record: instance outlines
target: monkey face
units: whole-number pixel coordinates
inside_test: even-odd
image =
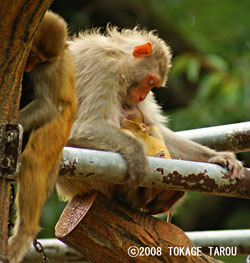
[[[33,70],[38,65],[43,62],[42,61],[42,60],[38,54],[31,49],[31,50],[28,57],[25,68],[25,72],[29,72]]]
[[[130,105],[136,105],[144,100],[150,91],[153,87],[159,87],[161,84],[161,80],[159,76],[151,74],[147,74],[138,85],[134,88],[132,88],[127,97],[125,100],[126,103]]]

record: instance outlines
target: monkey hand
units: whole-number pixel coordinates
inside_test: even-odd
[[[227,169],[231,171],[231,174],[230,179],[232,180],[236,178],[238,178],[240,179],[243,167],[242,163],[236,159],[234,153],[228,152],[216,152],[216,155],[215,155],[208,160],[209,163],[213,163],[218,164],[224,167],[229,168]]]
[[[126,161],[127,165],[127,183],[131,185],[139,185],[144,179],[147,175],[149,170],[149,164],[148,159],[145,152],[143,144],[137,140],[133,140],[133,143],[126,149],[126,153],[122,153],[123,156]]]

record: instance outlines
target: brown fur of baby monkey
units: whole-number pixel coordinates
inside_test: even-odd
[[[127,107],[123,106],[121,113],[120,123],[121,127],[121,130],[130,134],[140,140],[144,144],[146,151],[147,156],[151,156],[163,158],[171,158],[169,152],[165,146],[164,138],[163,138],[159,129],[154,125],[150,124],[146,125],[147,120],[145,120],[141,111],[137,107],[133,106]]]
[[[164,158],[171,158],[171,157],[168,151],[163,142],[162,142],[158,139],[150,135],[150,131],[151,131],[156,128],[152,126],[147,126],[143,123],[138,123],[131,120],[123,120],[121,123],[121,129],[125,132],[131,134],[144,143],[146,151],[147,156],[157,157]]]
[[[75,77],[74,66],[71,53],[68,48],[67,41],[67,26],[64,20],[60,17],[52,12],[48,11],[43,18],[35,34],[26,64],[24,76],[18,121],[24,127],[24,136],[27,136],[27,140],[24,145],[24,149],[21,156],[21,166],[18,178],[18,187],[16,201],[17,210],[15,226],[13,231],[13,235],[9,240],[9,263],[19,263],[22,259],[29,248],[30,244],[37,234],[39,230],[39,221],[41,212],[44,204],[47,198],[53,191],[56,181],[63,148],[65,145],[71,130],[77,106],[77,101],[75,85]]]

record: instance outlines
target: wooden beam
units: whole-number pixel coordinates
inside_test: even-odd
[[[210,257],[202,253],[201,250],[192,243],[183,231],[174,225],[138,211],[134,211],[129,209],[123,205],[109,200],[101,194],[95,193],[86,197],[79,196],[75,197],[67,206],[63,212],[56,226],[56,235],[61,241],[79,251],[94,263],[108,263],[112,262],[121,263],[129,263],[133,262],[142,263],[149,263],[153,262],[158,263],[165,262],[172,263],[187,262],[212,263],[217,263],[221,262]],[[174,246],[180,249],[178,253],[174,255],[173,250]]]

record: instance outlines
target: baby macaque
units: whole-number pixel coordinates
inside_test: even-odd
[[[32,241],[36,236],[39,230],[39,220],[42,209],[47,197],[52,193],[57,178],[58,170],[61,159],[62,150],[65,145],[72,126],[77,106],[77,100],[75,86],[75,77],[73,60],[67,44],[67,26],[64,20],[60,17],[52,12],[48,11],[43,18],[34,37],[26,65],[25,70],[20,107],[21,109],[18,116],[18,123],[22,124],[24,131],[24,135],[26,139],[21,157],[21,168],[18,177],[18,187],[16,203],[17,207],[17,215],[13,235],[9,240],[9,263],[19,263],[27,251]]]
[[[128,119],[121,120],[121,129],[126,132],[134,136],[141,141],[142,141],[145,146],[147,156],[157,157],[164,158],[171,158],[170,154],[164,144],[164,141],[156,127],[151,124],[150,126],[146,126],[143,122],[142,114],[138,109],[137,113],[134,111],[130,111],[130,114],[125,115]],[[151,200],[143,210],[151,214],[159,214],[168,211],[168,220],[170,223],[174,208],[179,203],[181,198],[183,201],[184,192],[180,191],[169,190],[145,188],[144,193],[152,198],[155,197],[155,198]],[[157,139],[149,134],[158,134]]]
[[[150,131],[154,128],[146,126],[144,123],[137,123],[133,121],[129,120],[123,120],[121,124],[122,131],[126,132],[130,134],[144,143],[146,151],[147,156],[151,156],[165,158],[170,158],[170,155],[167,149],[163,143],[161,143],[161,141],[150,135]]]
[[[70,42],[70,50],[72,51],[76,67],[76,74],[77,92],[79,101],[77,115],[67,145],[69,146],[110,151],[120,153],[127,165],[127,185],[117,185],[110,183],[89,182],[73,179],[59,178],[57,188],[61,196],[69,200],[77,194],[85,194],[95,191],[99,191],[111,198],[121,201],[133,209],[138,209],[152,213],[169,210],[175,202],[164,205],[164,195],[157,196],[161,190],[152,188],[139,187],[148,173],[149,164],[144,143],[136,136],[121,129],[122,121],[128,119],[132,116],[137,116],[137,110],[142,113],[142,123],[149,128],[149,134],[163,142],[172,158],[195,161],[214,163],[227,167],[231,172],[233,177],[239,176],[243,165],[236,159],[234,154],[230,152],[218,152],[179,136],[166,127],[167,119],[157,104],[151,91],[152,87],[159,87],[164,85],[167,79],[167,75],[171,65],[171,53],[167,44],[152,31],[140,30],[139,28],[119,30],[115,27],[107,27],[106,33],[102,34],[99,29],[82,32]],[[167,200],[172,199],[165,190]],[[131,119],[138,123],[136,119]],[[180,192],[182,196],[185,194]]]
[[[131,107],[130,109],[126,108],[127,109],[123,108],[122,112],[124,112],[124,119],[121,115],[120,123],[122,131],[126,132],[140,140],[144,144],[146,151],[147,156],[151,156],[165,158],[171,158],[169,153],[167,149],[164,144],[164,140],[160,133],[155,126],[151,124],[151,125],[147,126],[143,121],[143,117],[141,112],[136,108]],[[151,134],[154,134],[155,137],[151,136]],[[155,136],[157,134],[159,136]]]

